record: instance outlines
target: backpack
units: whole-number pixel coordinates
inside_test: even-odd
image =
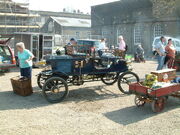
[[[157,51],[153,51],[153,55],[155,56],[159,55]]]
[[[128,51],[128,45],[125,46],[125,51]]]

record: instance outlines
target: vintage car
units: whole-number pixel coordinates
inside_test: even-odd
[[[37,82],[40,88],[42,88],[43,94],[44,96],[47,100],[48,101],[52,103],[56,103],[61,101],[67,96],[69,92],[68,90],[68,86],[77,85],[82,85],[86,82],[97,81],[101,81],[105,84],[108,85],[112,85],[117,82],[118,82],[118,86],[120,91],[124,93],[129,94],[129,91],[126,91],[129,84],[136,82],[139,82],[139,77],[134,73],[133,73],[129,67],[129,65],[131,64],[117,56],[106,54],[102,55],[101,57],[97,56],[92,56],[79,54],[79,57],[77,53],[75,57],[74,55],[54,56],[50,57],[46,62],[52,68],[49,70],[45,70],[39,73],[38,76]]]

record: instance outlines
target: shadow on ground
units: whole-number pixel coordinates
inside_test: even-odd
[[[7,74],[7,73],[14,72],[21,72],[18,70],[20,69],[16,67],[14,68],[14,67],[9,69],[5,69],[1,70],[0,68],[0,76],[3,76]]]
[[[34,92],[31,96],[23,97],[20,96],[13,93],[12,91],[0,92],[0,110],[4,110],[21,109],[29,109],[39,107],[47,106],[53,104],[48,103],[43,96],[42,97],[41,91],[38,87],[34,87]],[[88,101],[86,102],[93,101],[102,100],[106,99],[110,99],[114,98],[123,97],[127,95],[123,95],[119,92],[120,94],[114,93],[112,91],[105,89],[107,88],[103,85],[99,85],[101,86],[87,87],[86,87],[70,90],[69,94],[63,102],[59,104],[65,104],[73,101],[73,102],[77,103],[83,101]]]
[[[128,96],[123,94],[117,89],[117,93],[115,93],[112,89],[112,91],[108,89],[105,88],[109,86],[103,85],[97,85],[99,86],[88,87],[84,87],[76,89],[74,89],[70,91],[68,96],[65,101],[66,102],[72,101],[76,102],[87,101],[93,101],[100,100],[111,99],[121,97],[123,97]],[[118,93],[120,94],[117,94]]]
[[[110,112],[104,114],[104,116],[111,120],[115,122],[123,125],[127,125],[138,122],[145,119],[149,118],[156,115],[160,114],[160,113],[156,113],[152,112],[150,104],[147,104],[143,107],[139,107],[139,108],[135,106],[128,107],[118,110]],[[164,109],[161,113],[162,113],[172,110],[176,108],[180,107],[180,104],[179,99],[170,98],[167,103]]]
[[[46,102],[43,98],[43,97],[40,92],[34,92],[31,96],[23,97],[15,94],[11,91],[6,91],[8,92],[0,92],[0,112],[1,110],[5,110],[22,109],[29,109],[39,107],[50,105],[50,104]]]

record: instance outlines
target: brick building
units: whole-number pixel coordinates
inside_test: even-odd
[[[129,52],[132,53],[134,52],[135,45],[142,44],[146,52],[150,56],[152,48],[152,42],[155,37],[163,35],[167,35],[175,37],[178,37],[180,33],[180,0],[121,0],[115,2],[94,6],[93,6],[91,10],[92,28],[92,34],[101,35],[107,38],[110,45],[117,45],[117,38],[120,34],[124,36],[129,49]]]

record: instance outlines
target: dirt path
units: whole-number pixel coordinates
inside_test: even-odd
[[[35,76],[33,77],[34,95],[27,97],[21,97],[12,93],[12,88],[9,79],[14,76],[19,75],[18,71],[14,71],[1,76],[0,77],[0,135],[47,135],[117,135],[179,135],[180,131],[180,100],[171,98],[169,99],[165,109],[162,113],[156,114],[151,111],[150,105],[146,105],[142,108],[135,107],[134,102],[134,96],[123,95],[118,89],[116,83],[112,86],[106,86],[100,82],[87,83],[79,87],[70,87],[70,94],[64,102],[57,104],[49,104],[43,97],[40,90],[37,86]],[[155,69],[155,62],[150,61],[145,64],[141,64],[137,63],[133,64],[135,70],[142,79],[146,73]],[[40,71],[38,68],[33,71],[34,76]]]

